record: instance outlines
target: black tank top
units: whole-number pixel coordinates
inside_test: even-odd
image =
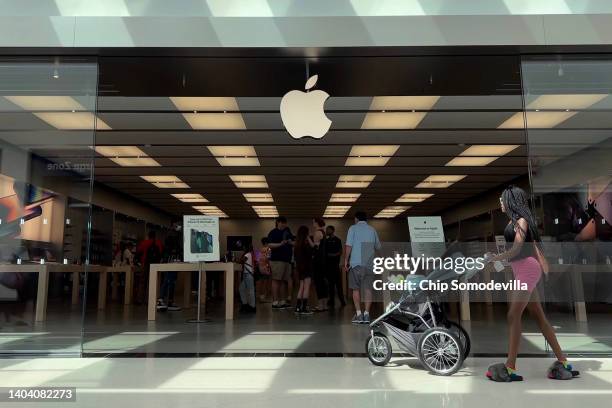
[[[524,242],[521,248],[519,253],[514,257],[510,259],[510,261],[522,259],[529,257],[536,257],[535,246],[533,237],[528,227],[526,234]],[[515,239],[516,232],[512,223],[508,223],[504,231],[504,236],[505,240],[509,243],[513,243]],[[517,229],[519,228],[517,224]]]

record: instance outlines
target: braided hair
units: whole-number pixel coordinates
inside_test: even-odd
[[[522,189],[513,185],[509,185],[502,193],[501,199],[502,199],[506,213],[509,218],[514,229],[516,230],[518,221],[521,218],[525,219],[528,225],[528,231],[535,245],[542,251],[541,238],[537,226],[535,218],[532,213],[529,204],[529,198],[527,193]],[[522,235],[527,233],[524,231],[519,227],[518,229]]]

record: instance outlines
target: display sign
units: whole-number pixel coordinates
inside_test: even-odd
[[[441,217],[437,216],[426,216],[422,217],[407,217],[409,229],[412,252],[413,257],[422,255],[429,256],[441,256],[445,250],[445,240]]]
[[[220,257],[219,236],[219,218],[214,216],[194,215],[185,215],[183,218],[183,234],[184,262],[219,261]]]

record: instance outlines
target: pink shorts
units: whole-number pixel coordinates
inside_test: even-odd
[[[526,284],[530,293],[535,289],[542,275],[542,269],[537,259],[533,257],[529,257],[520,259],[510,262],[515,280],[519,281]]]

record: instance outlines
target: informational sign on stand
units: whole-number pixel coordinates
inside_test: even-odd
[[[219,217],[200,215],[185,215],[183,218],[183,224],[184,238],[183,242],[184,254],[184,262],[220,261],[219,232]]]
[[[422,217],[408,217],[407,219],[409,228],[412,251],[412,256],[441,256],[445,250],[445,243],[444,232],[441,217],[437,216],[426,216]]]

